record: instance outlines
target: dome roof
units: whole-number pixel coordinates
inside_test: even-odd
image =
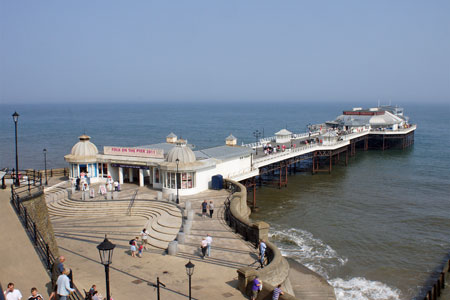
[[[170,162],[174,162],[178,159],[180,163],[191,163],[196,161],[196,158],[194,152],[188,147],[187,147],[185,143],[177,143],[177,145],[170,150],[167,156],[167,161]]]
[[[236,136],[235,138],[231,133],[226,139],[226,141],[231,141],[236,140]]]
[[[98,149],[97,149],[96,145],[91,142],[90,141],[90,137],[84,134],[79,137],[80,141],[73,146],[71,152],[71,154],[66,156],[66,157],[69,161],[88,162],[95,160],[98,153]]]
[[[274,134],[276,135],[290,135],[293,133],[291,132],[286,129],[283,129],[278,132]]]

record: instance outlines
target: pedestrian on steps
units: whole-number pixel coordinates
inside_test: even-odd
[[[212,218],[214,210],[214,206],[213,201],[210,201],[210,202],[208,206],[209,210],[210,218]]]
[[[201,205],[202,209],[202,218],[205,218],[207,213],[207,209],[208,205],[207,200],[204,200]]]

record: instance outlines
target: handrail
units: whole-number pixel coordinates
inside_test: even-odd
[[[131,215],[132,209],[132,208],[134,205],[135,199],[138,193],[138,190],[136,190],[130,201],[127,211],[127,215]]]

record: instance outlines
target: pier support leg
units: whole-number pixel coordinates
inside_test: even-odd
[[[332,155],[330,151],[329,160],[329,174],[331,174],[332,166]]]
[[[348,147],[347,150],[344,152],[346,152],[345,165],[346,167],[348,164]]]
[[[288,178],[288,174],[287,169],[288,171],[288,167],[286,164],[285,171],[286,171],[285,174],[285,187],[287,187]]]
[[[364,142],[364,151],[367,151],[368,149],[368,136],[366,136]]]
[[[279,189],[281,189],[282,181],[282,169],[281,164],[280,162],[279,171]]]
[[[382,148],[383,152],[385,149],[385,137],[383,134]]]

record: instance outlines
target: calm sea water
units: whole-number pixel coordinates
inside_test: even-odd
[[[409,299],[415,295],[428,276],[450,249],[450,150],[450,105],[405,105],[405,112],[418,127],[414,146],[404,151],[398,150],[358,152],[347,167],[339,166],[334,168],[332,174],[311,175],[307,173],[289,176],[288,187],[280,190],[268,187],[260,188],[257,193],[257,203],[261,210],[251,216],[271,223],[271,236],[286,256],[290,256],[326,277],[335,288],[338,299]],[[0,167],[14,167],[14,126],[11,115],[16,109],[19,114],[19,150],[20,168],[44,168],[42,148],[48,149],[48,167],[65,167],[63,157],[77,141],[77,137],[85,132],[100,149],[102,145],[134,146],[162,142],[171,131],[187,139],[199,149],[223,144],[226,137],[231,133],[237,137],[239,142],[254,142],[253,131],[257,129],[269,137],[284,126],[294,132],[304,132],[307,124],[334,119],[343,110],[360,104],[335,103],[331,104],[288,104],[276,102],[269,104],[107,104],[0,106]]]

